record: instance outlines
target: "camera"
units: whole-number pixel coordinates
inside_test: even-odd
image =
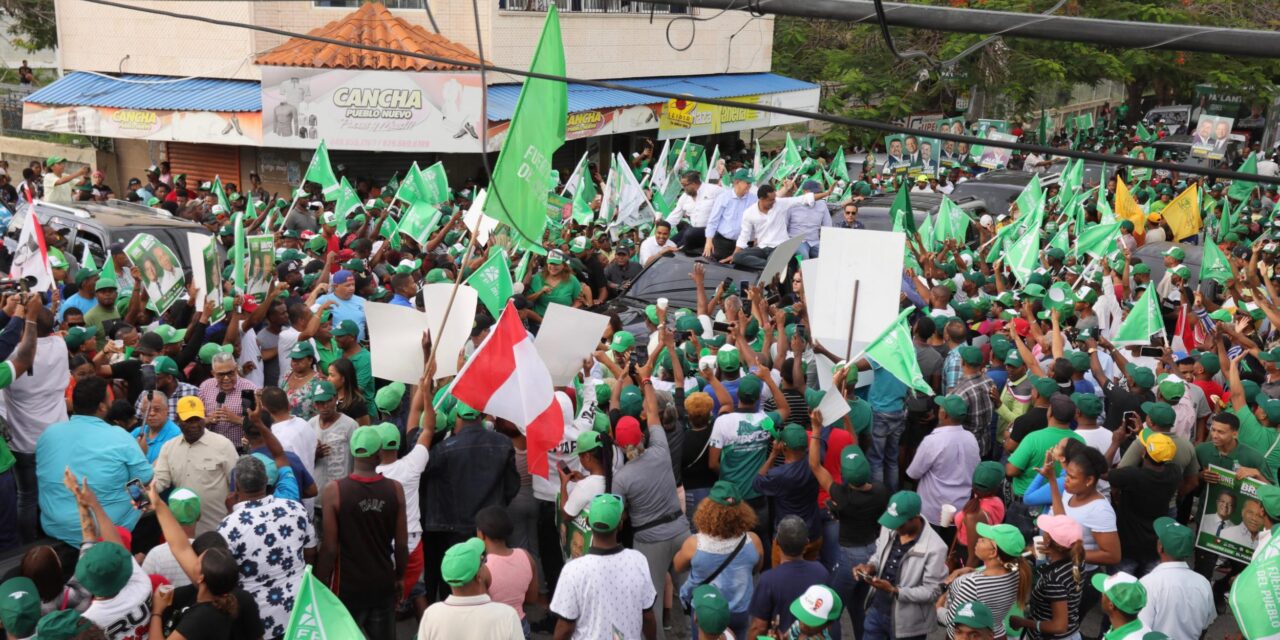
[[[37,277],[28,275],[21,278],[8,278],[0,279],[0,293],[12,292],[16,291],[25,293],[37,285]]]

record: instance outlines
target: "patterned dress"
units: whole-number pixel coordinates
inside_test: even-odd
[[[297,589],[305,567],[303,550],[317,546],[317,539],[302,503],[268,496],[262,499],[238,504],[219,526],[218,531],[226,540],[240,567],[241,586],[252,595],[259,605],[265,637],[271,639],[283,637],[295,599]]]

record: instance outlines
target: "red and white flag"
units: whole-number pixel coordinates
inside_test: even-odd
[[[20,233],[11,266],[10,277],[17,280],[31,275],[36,278],[36,283],[30,291],[41,292],[48,290],[54,281],[49,262],[47,248],[40,223],[36,216],[34,207],[28,207],[28,217],[25,221]]]
[[[563,437],[564,421],[562,410],[556,400],[551,375],[538,353],[533,340],[524,328],[512,303],[508,303],[496,324],[459,373],[452,386],[452,395],[478,411],[511,421],[526,434],[529,472],[546,478],[549,474],[548,451],[557,446]]]
[[[1189,310],[1189,305],[1183,303],[1180,307],[1171,347],[1176,352],[1188,353],[1208,341],[1208,335],[1203,324],[1195,314]]]

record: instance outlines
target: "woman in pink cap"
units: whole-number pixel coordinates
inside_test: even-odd
[[[1079,628],[1081,615],[1080,604],[1082,595],[1084,551],[1082,540],[1084,531],[1078,522],[1066,515],[1042,515],[1036,520],[1044,540],[1036,548],[1037,558],[1046,562],[1036,570],[1036,582],[1032,589],[1025,616],[1012,616],[1009,623],[1013,629],[1026,631],[1023,637],[1033,640],[1080,640]]]

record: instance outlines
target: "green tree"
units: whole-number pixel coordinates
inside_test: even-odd
[[[35,51],[57,47],[57,37],[54,0],[0,0],[0,13],[12,21],[7,31],[14,45],[28,51]]]

